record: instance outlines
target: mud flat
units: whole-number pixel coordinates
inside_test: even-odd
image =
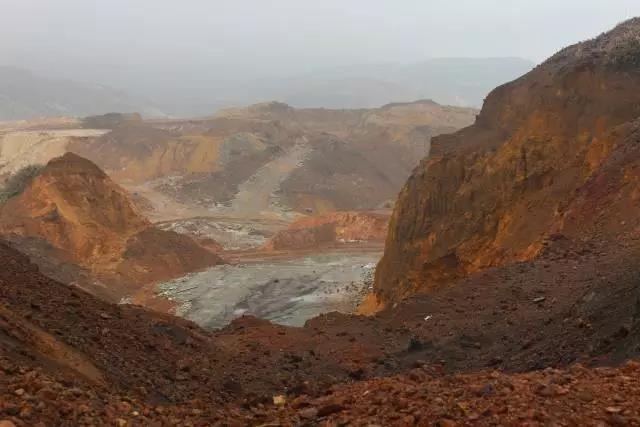
[[[233,319],[245,313],[286,325],[301,326],[309,318],[330,311],[353,312],[363,296],[370,288],[376,263],[382,255],[381,249],[354,252],[334,251],[303,255],[295,258],[257,261],[243,264],[218,266],[202,272],[194,273],[158,286],[158,293],[178,304],[175,313],[208,328],[222,328]]]

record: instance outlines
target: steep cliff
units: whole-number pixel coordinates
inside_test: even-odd
[[[98,274],[114,274],[138,284],[161,279],[166,279],[221,262],[218,257],[201,247],[188,237],[157,229],[135,209],[127,193],[93,163],[72,153],[68,153],[50,161],[37,177],[27,185],[23,192],[10,199],[0,207],[0,234],[41,239],[64,253],[66,258]]]
[[[632,121],[640,115],[640,19],[633,19],[594,39],[566,48],[520,79],[496,89],[489,95],[475,124],[456,133],[434,139],[430,155],[416,168],[401,192],[392,217],[384,255],[376,271],[375,300],[383,305],[397,302],[416,292],[427,292],[478,271],[536,257],[549,237],[554,233],[571,232],[578,237],[587,239],[598,233],[613,236],[627,228],[621,225],[605,228],[593,222],[593,212],[587,207],[601,195],[631,203],[635,195],[625,184],[638,185],[634,175],[628,173],[625,180],[605,180],[603,168],[635,143]],[[583,226],[590,221],[593,227]]]

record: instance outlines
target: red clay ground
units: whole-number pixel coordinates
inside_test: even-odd
[[[415,298],[374,318],[329,314],[309,321],[304,328],[289,328],[246,317],[219,331],[208,332],[187,321],[133,307],[107,304],[76,288],[65,286],[41,275],[26,257],[0,244],[0,305],[0,354],[3,358],[1,415],[19,425],[94,425],[120,423],[119,418],[141,425],[208,425],[225,422],[229,425],[318,425],[342,425],[342,418],[364,426],[368,416],[382,425],[419,423],[430,425],[445,418],[467,425],[472,422],[490,424],[497,419],[519,426],[529,419],[544,424],[548,418],[571,425],[597,425],[596,420],[634,426],[640,381],[623,369],[596,371],[570,367],[566,374],[546,371],[514,376],[490,373],[496,368],[505,372],[568,366],[578,360],[590,364],[615,363],[638,355],[640,335],[636,261],[640,253],[637,239],[617,243],[619,251],[602,252],[612,244],[580,244],[559,238],[552,240],[540,260],[488,271],[428,297]],[[567,376],[555,391],[537,391],[539,382],[549,382],[555,376]],[[482,389],[490,382],[497,391],[476,397],[473,390]],[[290,406],[275,408],[272,397],[283,395]],[[514,389],[507,393],[503,381],[512,382]],[[590,392],[594,400],[585,400],[584,389]],[[466,375],[455,373],[485,371]]]
[[[636,426],[640,425],[640,363],[630,362],[619,368],[588,369],[578,364],[566,370],[549,369],[528,374],[508,375],[495,371],[464,375],[442,376],[427,366],[414,369],[406,375],[361,382],[332,388],[325,397],[313,398],[304,395],[276,405],[270,402],[253,406],[214,405],[204,400],[195,400],[179,406],[149,404],[129,396],[118,395],[105,388],[90,387],[59,375],[53,377],[39,370],[29,369],[3,358],[0,362],[0,418],[17,426],[53,425],[58,426],[105,425],[128,426],[193,426],[214,425],[237,426],[253,425],[270,426],[338,426],[342,425],[365,426],[485,426],[494,425],[517,426]]]

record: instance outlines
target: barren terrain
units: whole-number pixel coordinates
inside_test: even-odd
[[[640,21],[637,17],[593,39],[562,50],[528,74],[491,92],[473,125],[437,139],[402,187],[390,219],[384,206],[430,134],[452,125],[470,112],[426,102],[386,106],[374,111],[296,110],[284,104],[272,103],[224,111],[214,119],[145,122],[138,117],[110,116],[91,120],[110,124],[112,132],[72,141],[68,145],[100,157],[101,166],[69,152],[18,184],[0,209],[0,261],[0,425],[199,425],[304,426],[380,425],[457,427],[471,425],[640,426],[640,215]],[[97,297],[96,289],[64,278],[81,276],[74,268],[93,274],[107,270],[145,283],[120,294],[119,305]],[[360,310],[371,316],[352,314],[367,292]]]
[[[8,177],[29,165],[45,165],[50,159],[70,151],[90,159],[127,192],[133,208],[161,230],[188,236],[203,248],[231,261],[236,274],[215,280],[229,298],[216,303],[230,308],[239,303],[231,290],[252,289],[267,282],[257,274],[276,278],[280,275],[309,289],[323,288],[319,274],[291,267],[305,259],[321,259],[325,250],[353,250],[344,254],[355,265],[376,263],[386,230],[387,212],[378,218],[368,212],[360,219],[357,212],[389,207],[416,160],[428,150],[431,137],[472,123],[474,109],[441,106],[428,100],[405,104],[393,104],[369,110],[296,109],[277,102],[221,111],[214,117],[195,120],[144,120],[136,114],[110,114],[75,120],[7,124],[0,135],[0,173]],[[128,273],[115,265],[124,240],[107,250],[109,257],[85,256],[78,247],[70,248],[59,235],[23,230],[18,217],[13,225],[5,227],[5,235],[56,278],[72,281],[111,299],[139,302],[172,310],[173,304],[154,305],[164,298],[164,291],[147,286],[175,276],[173,272],[184,271],[183,281],[197,280],[203,289],[209,281],[194,273],[204,267],[204,263],[171,267],[160,275],[159,262],[151,273],[152,258]],[[306,318],[297,316],[296,324],[326,308],[351,311],[360,289],[339,303],[332,302],[310,309]],[[344,287],[357,280],[345,261],[345,270],[336,269],[331,284]],[[111,282],[101,273],[116,271],[122,280],[144,284],[141,295],[136,287]],[[287,306],[294,292],[279,295],[276,289],[269,288],[275,299],[269,305]],[[50,259],[69,265],[63,274],[57,273]],[[8,234],[43,238],[44,242],[16,238]],[[91,217],[93,213],[76,211],[73,218]],[[38,213],[31,213],[40,228],[46,228]],[[247,286],[237,286],[234,282],[247,276]],[[378,248],[375,256],[368,250],[371,242]],[[93,206],[94,211],[112,209],[108,206]],[[210,300],[202,289],[203,304]],[[68,210],[56,201],[56,210]],[[259,309],[259,313],[279,310]],[[243,258],[252,263],[244,267]]]

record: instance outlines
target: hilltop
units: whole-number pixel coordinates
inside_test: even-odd
[[[120,288],[126,283],[142,284],[161,279],[166,279],[222,262],[218,257],[198,245],[188,237],[171,232],[158,230],[135,208],[126,191],[116,184],[95,164],[73,153],[68,153],[52,160],[25,185],[21,193],[15,195],[0,207],[0,232],[20,241],[27,241],[34,238],[58,251],[54,256],[76,264],[100,276],[111,276],[108,281],[121,280]],[[99,292],[111,294],[110,289],[103,289]],[[123,289],[117,289],[116,296]]]

